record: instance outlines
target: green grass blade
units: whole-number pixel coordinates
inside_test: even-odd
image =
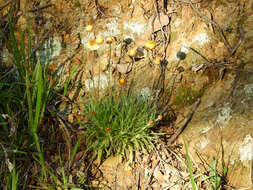
[[[15,60],[15,64],[17,67],[17,68],[19,75],[20,79],[19,77],[21,83],[25,82],[24,81],[24,76],[25,74],[21,62],[21,53],[18,47],[18,45],[14,32],[12,24],[12,20],[10,15],[8,15],[10,35],[11,41],[11,48],[12,48]]]
[[[20,44],[20,52],[22,56],[23,60],[23,64],[24,62],[23,66],[25,70],[28,70],[28,65],[26,64],[26,60],[25,45],[24,41],[23,32],[22,33],[21,29],[19,29],[20,39],[21,37]]]
[[[187,166],[190,174],[190,179],[192,187],[193,190],[197,190],[197,188],[194,178],[193,173],[192,166],[188,150],[188,147],[186,143],[184,138],[183,137],[184,144],[186,151]]]
[[[33,119],[33,113],[32,102],[30,88],[30,83],[28,71],[26,71],[25,79],[26,89],[26,95],[28,107],[28,120],[30,131],[34,130],[32,128],[34,120]]]
[[[38,66],[38,80],[36,84],[37,84],[38,91],[37,92],[37,99],[35,113],[35,118],[33,127],[35,131],[36,131],[36,130],[38,126],[40,113],[41,109],[42,93],[42,88],[43,86],[42,81],[43,83],[42,78],[42,71],[41,66],[39,60],[36,66]]]
[[[71,164],[75,156],[81,141],[84,137],[84,135],[80,136],[82,137],[79,137],[75,145],[71,156],[70,162]]]
[[[64,89],[63,96],[65,96],[67,92],[69,84],[72,78],[72,77],[77,70],[79,66],[75,66],[74,69],[72,69],[69,76],[65,82],[64,85]]]
[[[57,155],[59,155],[59,159],[61,168],[62,178],[63,178],[64,190],[67,186],[67,179],[64,168],[61,157],[60,152],[60,146],[58,152],[59,150],[59,154]]]
[[[42,168],[42,178],[46,177],[46,170],[45,166],[43,153],[40,147],[39,140],[39,139],[36,132],[33,132],[33,135],[35,143],[39,156],[39,161]]]
[[[14,169],[12,171],[12,190],[17,190],[18,188],[18,173],[16,173],[16,170],[14,166]]]

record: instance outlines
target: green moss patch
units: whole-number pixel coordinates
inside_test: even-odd
[[[188,104],[189,105],[195,102],[197,98],[201,97],[203,95],[206,88],[204,87],[199,90],[195,90],[191,87],[181,87],[183,88],[179,88],[176,92],[175,98],[174,100],[174,104],[177,105],[184,105]]]

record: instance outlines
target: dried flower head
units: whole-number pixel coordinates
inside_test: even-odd
[[[99,45],[103,44],[104,40],[102,37],[97,37],[95,41],[97,45]]]
[[[128,53],[128,55],[132,57],[136,56],[137,52],[135,49],[130,49]]]
[[[126,83],[125,79],[124,78],[120,78],[119,81],[120,84],[123,85]]]
[[[145,44],[146,45],[144,45],[146,49],[153,50],[154,49],[156,45],[154,41],[152,41],[148,40]]]
[[[183,52],[179,51],[178,53],[177,51],[176,57],[181,60],[184,60],[186,58],[186,54]]]
[[[86,31],[89,32],[93,31],[93,26],[91,25],[87,25],[86,27]]]

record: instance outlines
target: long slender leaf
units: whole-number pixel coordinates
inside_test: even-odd
[[[40,61],[39,60],[36,66],[38,66],[38,81],[36,82],[38,90],[37,93],[37,99],[36,103],[35,116],[34,124],[33,126],[34,130],[37,130],[38,125],[39,121],[40,111],[41,111],[42,91],[43,84],[42,83],[42,73]]]
[[[76,71],[78,68],[78,66],[75,66],[74,69],[71,70],[70,74],[64,84],[64,89],[63,96],[65,96],[67,92],[68,87],[73,75]]]
[[[188,150],[188,147],[186,143],[184,138],[183,137],[184,144],[186,151],[187,166],[190,174],[190,179],[192,187],[193,190],[197,190],[197,188],[194,178],[193,173],[192,166]]]

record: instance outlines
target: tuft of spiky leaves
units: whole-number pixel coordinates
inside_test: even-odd
[[[88,122],[84,122],[83,126],[85,129],[87,146],[88,150],[93,153],[94,159],[97,159],[99,164],[103,158],[105,158],[111,155],[119,156],[132,162],[136,151],[149,152],[153,147],[152,142],[160,135],[151,131],[154,126],[148,124],[150,120],[155,120],[156,107],[147,100],[140,99],[133,95],[125,95],[121,92],[117,97],[112,94],[108,96],[105,96],[98,100],[92,96],[83,101],[84,115],[89,118]]]

